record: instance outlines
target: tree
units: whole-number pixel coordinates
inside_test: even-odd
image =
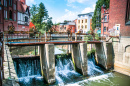
[[[48,17],[47,24],[47,30],[46,28],[47,31],[51,28],[53,24],[52,19],[52,17],[50,17],[49,19]]]
[[[37,6],[36,5],[32,5],[31,9],[30,10],[31,16],[31,20],[35,25],[37,21],[36,20],[37,16],[36,15],[38,11]]]
[[[49,18],[48,12],[44,5],[42,2],[39,4],[38,7],[36,5],[32,5],[31,9],[30,9],[30,13],[31,13],[31,21],[32,21],[32,23],[35,25],[38,31],[42,31],[45,30],[45,25],[47,25],[45,22],[46,20],[51,20]],[[52,24],[54,24],[52,23]],[[52,19],[52,18],[51,19]],[[43,22],[44,22],[44,23]]]
[[[99,20],[99,23],[98,23],[100,26],[98,27],[101,27],[101,13],[101,8],[103,4],[107,7],[105,8],[108,9],[109,8],[109,4],[110,0],[99,0],[96,2],[96,6],[94,12],[94,16],[92,18],[92,25],[93,31],[96,27],[96,20],[98,16]]]

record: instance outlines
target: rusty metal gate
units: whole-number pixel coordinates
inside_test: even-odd
[[[3,45],[4,41],[3,37],[4,37],[2,32],[0,32],[0,86],[2,86],[2,81],[4,76],[2,75],[4,75],[3,72],[3,65],[4,53],[4,43]]]

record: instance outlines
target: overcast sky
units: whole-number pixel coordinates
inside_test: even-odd
[[[95,8],[96,2],[98,0],[26,0],[27,4],[27,5],[32,6],[32,4],[36,4],[37,5],[41,2],[43,2],[47,10],[48,10],[49,16],[53,18],[52,21],[53,19],[53,23],[63,22],[65,20],[72,20],[77,19],[77,15],[80,14],[84,13],[93,12]]]

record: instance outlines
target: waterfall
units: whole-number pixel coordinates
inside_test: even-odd
[[[63,83],[70,82],[71,80],[71,83],[73,79],[74,81],[74,78],[81,76],[81,75],[74,70],[73,61],[72,63],[71,57],[66,57],[68,58],[60,57],[62,58],[57,58],[56,61],[56,68],[55,66],[56,74],[56,81],[58,81],[58,83]]]
[[[14,59],[14,63],[17,75],[19,79],[20,85],[23,86],[30,86],[39,84],[39,86],[45,85],[44,79],[41,75],[40,59],[39,58],[35,58],[33,59]],[[69,57],[64,57],[56,58],[55,60],[56,64],[55,69],[56,83],[54,84],[63,84],[75,82],[82,80],[83,80],[83,76],[75,71],[74,68],[73,62],[72,61],[71,56]],[[98,74],[103,74],[103,71],[99,68],[101,67],[96,66],[95,63],[94,56],[90,57],[92,58],[88,58],[88,75],[90,76],[94,76]]]
[[[88,58],[88,75],[93,76],[97,75],[98,74],[104,74],[104,73],[99,66],[96,65],[94,55],[92,55],[92,56]]]

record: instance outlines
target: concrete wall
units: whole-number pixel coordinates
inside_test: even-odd
[[[85,43],[82,43],[78,44],[73,44],[72,47],[72,57],[74,65],[76,71],[85,76],[87,75],[87,44]]]
[[[111,69],[114,65],[114,55],[113,46],[111,42],[102,42],[104,43],[95,44],[96,50],[96,57],[98,64],[99,65],[100,65],[106,69],[108,70]]]
[[[120,42],[115,42],[120,40],[116,39],[113,39],[114,52],[115,56],[114,69],[116,71],[130,76],[130,37],[121,37]]]
[[[46,82],[50,84],[55,82],[55,63],[54,48],[54,44],[44,44],[46,45],[41,45],[40,48],[40,57],[41,71],[43,77],[44,75],[44,77],[46,81]]]

